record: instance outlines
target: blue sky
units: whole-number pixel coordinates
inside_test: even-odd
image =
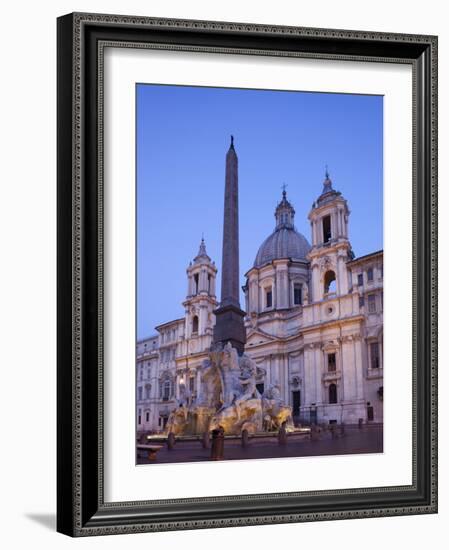
[[[274,210],[281,197],[281,185],[287,184],[287,195],[296,210],[295,223],[297,229],[310,241],[310,227],[307,217],[313,202],[321,192],[326,163],[335,189],[342,192],[350,207],[349,235],[356,257],[383,248],[383,100],[381,96],[170,86],[138,84],[137,91],[137,337],[141,338],[154,333],[155,325],[184,316],[182,304],[187,290],[186,267],[196,254],[203,232],[208,253],[216,263],[219,271],[216,289],[220,289],[221,250],[225,157],[233,133],[239,162],[240,238],[240,276],[244,285],[244,274],[252,265],[259,246],[274,228]]]

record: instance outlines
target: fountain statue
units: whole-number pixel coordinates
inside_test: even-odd
[[[229,342],[221,349],[214,348],[209,354],[209,358],[203,362],[200,372],[200,386],[197,399],[189,405],[185,392],[181,390],[177,408],[170,415],[167,425],[167,430],[175,435],[198,435],[222,426],[226,435],[240,435],[245,430],[252,434],[268,431],[277,431],[285,421],[288,429],[293,428],[292,409],[283,402],[278,385],[271,385],[261,396],[256,387],[256,377],[260,371],[254,361],[245,353],[239,356],[236,349]]]

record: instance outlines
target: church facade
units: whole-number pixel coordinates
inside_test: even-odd
[[[354,257],[349,237],[350,212],[346,199],[334,188],[327,172],[322,191],[310,210],[311,243],[296,230],[294,223],[295,211],[284,190],[275,211],[275,228],[258,249],[253,266],[245,273],[245,321],[246,337],[245,352],[256,362],[258,369],[257,390],[262,394],[267,387],[277,386],[284,402],[292,407],[293,419],[297,424],[383,422],[383,251],[377,251],[359,258]],[[177,406],[181,388],[186,388],[193,403],[200,386],[200,368],[212,344],[216,310],[218,306],[215,289],[217,270],[202,239],[197,255],[187,268],[187,294],[184,304],[184,317],[157,326],[155,335],[137,342],[136,358],[137,394],[137,432],[158,432],[164,429],[170,413]]]

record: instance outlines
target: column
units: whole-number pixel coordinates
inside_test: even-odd
[[[199,321],[198,334],[200,335],[204,334],[205,330],[205,322],[206,306],[201,304],[199,307],[199,314],[198,312]]]
[[[288,403],[289,398],[288,397],[288,358],[287,354],[283,354],[282,357],[282,365],[280,375],[281,380],[280,381],[281,389],[281,393],[283,398],[286,403]]]
[[[332,239],[338,236],[338,220],[337,216],[338,212],[337,211],[333,211],[331,214],[331,237]]]
[[[364,399],[363,381],[363,370],[362,347],[362,339],[358,334],[355,338],[355,359],[354,363],[356,386],[356,397],[359,401]]]
[[[342,256],[337,256],[337,268],[338,276],[337,274],[338,280],[338,290],[340,295],[344,295],[348,293],[348,276],[347,271],[346,264]]]
[[[273,292],[273,305],[275,309],[282,307],[281,297],[282,293],[281,273],[278,265],[275,268],[275,290],[275,296]]]
[[[207,291],[207,280],[206,271],[203,267],[200,271],[199,276],[199,292],[206,291]]]
[[[310,406],[315,400],[316,393],[315,388],[315,363],[314,344],[306,344],[304,351],[304,367],[303,390],[304,395],[303,398],[303,406]]]
[[[212,273],[210,273],[211,281],[210,288],[210,292],[209,292],[211,296],[215,296],[216,291],[215,288],[215,275]]]
[[[314,401],[318,404],[323,402],[322,386],[323,360],[323,352],[319,344],[315,346],[315,399]]]
[[[320,273],[319,266],[316,264],[312,266],[312,301],[314,302],[318,301],[322,299],[322,292],[320,278]]]
[[[345,402],[353,401],[355,399],[356,391],[356,385],[354,363],[355,358],[354,355],[354,344],[352,336],[347,336],[342,338],[342,375],[344,398]]]
[[[187,295],[190,296],[193,294],[192,281],[192,276],[190,272],[188,272],[188,282]]]

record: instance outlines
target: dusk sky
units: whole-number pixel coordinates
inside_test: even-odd
[[[335,188],[347,199],[350,211],[349,237],[357,257],[383,248],[383,100],[381,96],[211,88],[138,84],[137,91],[137,335],[139,339],[156,333],[154,326],[184,316],[182,304],[187,292],[186,268],[197,253],[203,233],[208,253],[218,267],[217,290],[219,295],[220,284],[225,158],[232,133],[239,161],[240,285],[245,283],[244,274],[251,268],[260,244],[275,229],[274,210],[281,197],[283,182],[287,185],[287,197],[296,210],[295,227],[311,242],[310,225],[307,217],[313,202],[321,193],[326,164]]]

